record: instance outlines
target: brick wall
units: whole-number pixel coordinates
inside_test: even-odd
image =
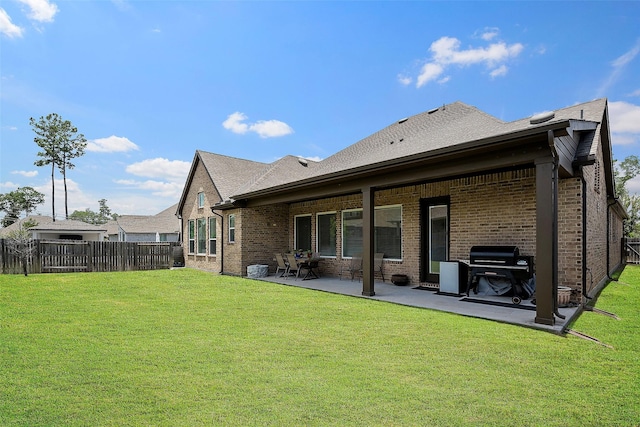
[[[215,188],[209,176],[201,162],[197,163],[193,178],[186,197],[185,204],[182,211],[182,240],[185,256],[185,262],[186,266],[216,272],[220,272],[220,260],[218,255],[213,255],[209,254],[208,238],[207,241],[207,253],[203,255],[188,253],[189,247],[189,237],[188,220],[193,219],[203,218],[207,219],[207,238],[209,224],[208,218],[214,216],[211,212],[210,207],[216,203],[221,201]],[[218,254],[220,254],[221,236],[220,220],[216,216],[217,220]],[[199,192],[204,192],[205,196],[205,201],[203,209],[198,207],[198,199],[197,197]]]
[[[241,240],[235,239],[242,242],[242,259],[240,263],[242,275],[246,275],[246,266],[254,264],[265,264],[270,266],[270,272],[274,272],[277,264],[274,258],[274,253],[285,253],[289,247],[289,206],[285,204],[242,209],[242,223],[251,225],[242,229]]]
[[[395,273],[408,274],[411,283],[419,283],[421,256],[420,199],[426,199],[450,196],[450,259],[468,259],[470,249],[474,244],[517,245],[523,255],[535,255],[535,220],[536,216],[535,201],[535,168],[410,186],[378,191],[375,195],[375,206],[402,205],[402,261],[384,260],[384,271],[387,278]],[[362,208],[362,197],[360,194],[291,204],[289,215],[289,248],[293,248],[294,220],[295,215],[311,214],[312,230],[316,228],[316,213],[337,211],[337,256],[323,259],[321,266],[322,274],[335,276],[348,261],[341,258],[341,210]],[[312,234],[312,247],[316,245],[315,230]]]

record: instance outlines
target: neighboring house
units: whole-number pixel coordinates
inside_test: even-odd
[[[110,221],[106,224],[110,241],[137,242],[178,242],[180,233],[180,221],[176,218],[175,213],[177,205],[174,205],[155,215],[119,215],[116,220]]]
[[[102,241],[106,237],[107,229],[105,226],[98,226],[75,220],[59,220],[54,222],[50,216],[43,216],[33,215],[0,230],[0,237],[4,238],[13,230],[19,229],[20,223],[30,220],[38,225],[29,228],[32,234],[32,239],[49,240],[71,240]]]
[[[622,261],[622,224],[626,215],[615,194],[607,99],[601,99],[511,122],[504,122],[460,101],[398,121],[318,163],[289,156],[268,164],[197,151],[176,212],[182,223],[186,265],[234,275],[244,275],[249,264],[268,264],[275,270],[274,253],[306,248],[321,253],[323,275],[337,275],[342,265],[359,252],[363,254],[363,295],[374,295],[373,253],[385,252],[385,275],[406,274],[413,283],[438,282],[440,260],[467,260],[474,245],[516,245],[522,255],[534,256],[536,271],[536,323],[555,324],[557,286],[570,286],[577,296],[576,301],[585,302],[585,296],[593,296]]]

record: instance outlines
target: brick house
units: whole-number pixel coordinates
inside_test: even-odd
[[[621,240],[625,213],[614,194],[613,166],[606,98],[593,101],[511,122],[504,122],[460,101],[401,120],[319,162],[288,156],[268,164],[197,151],[176,212],[182,223],[186,265],[226,274],[244,275],[249,264],[269,264],[274,269],[273,253],[302,248],[321,254],[323,275],[337,275],[341,266],[357,253],[363,253],[363,295],[374,295],[373,252],[385,252],[384,275],[407,274],[412,282],[439,282],[439,261],[469,259],[470,248],[476,245],[517,245],[521,254],[534,256],[536,273],[536,323],[555,324],[557,286],[571,286],[578,302],[597,291],[622,261]]]

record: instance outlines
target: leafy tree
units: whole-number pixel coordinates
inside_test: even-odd
[[[0,194],[0,210],[5,212],[6,216],[1,221],[3,226],[7,226],[17,221],[23,211],[27,217],[34,211],[36,207],[44,202],[44,195],[31,187],[19,187],[18,189],[5,194]]]
[[[45,117],[41,117],[37,122],[34,118],[30,118],[30,123],[36,135],[34,142],[43,150],[36,153],[40,159],[33,163],[37,166],[42,166],[51,165],[52,197],[52,213],[53,221],[55,221],[55,192],[54,175],[56,166],[63,176],[65,200],[65,218],[68,218],[68,199],[66,179],[66,171],[76,166],[70,160],[84,155],[84,150],[87,143],[83,134],[78,134],[77,128],[72,125],[70,121],[64,120],[56,113],[51,113]]]
[[[627,157],[621,162],[617,166],[614,171],[615,177],[616,193],[627,212],[630,218],[625,221],[624,230],[625,237],[640,237],[640,194],[630,194],[626,186],[627,182],[640,174],[640,159],[635,154]]]
[[[8,233],[6,240],[6,248],[20,259],[23,269],[23,273],[26,277],[28,274],[28,266],[32,254],[36,252],[36,247],[33,243],[30,230],[28,229],[37,225],[36,221],[28,220],[20,220],[20,226],[19,228]]]
[[[69,215],[69,219],[77,220],[96,225],[104,224],[108,221],[117,219],[118,215],[114,213],[112,213],[110,208],[106,204],[107,200],[102,198],[99,202],[100,207],[99,212],[92,211],[88,208],[83,211],[75,211]]]

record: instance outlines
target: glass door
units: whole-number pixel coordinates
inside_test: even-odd
[[[448,218],[446,205],[429,206],[429,271],[429,275],[440,275],[440,261],[447,261],[448,249]]]
[[[439,283],[440,275],[440,262],[448,260],[449,254],[449,198],[439,198],[437,199],[421,199],[421,269],[420,280],[426,282]]]

